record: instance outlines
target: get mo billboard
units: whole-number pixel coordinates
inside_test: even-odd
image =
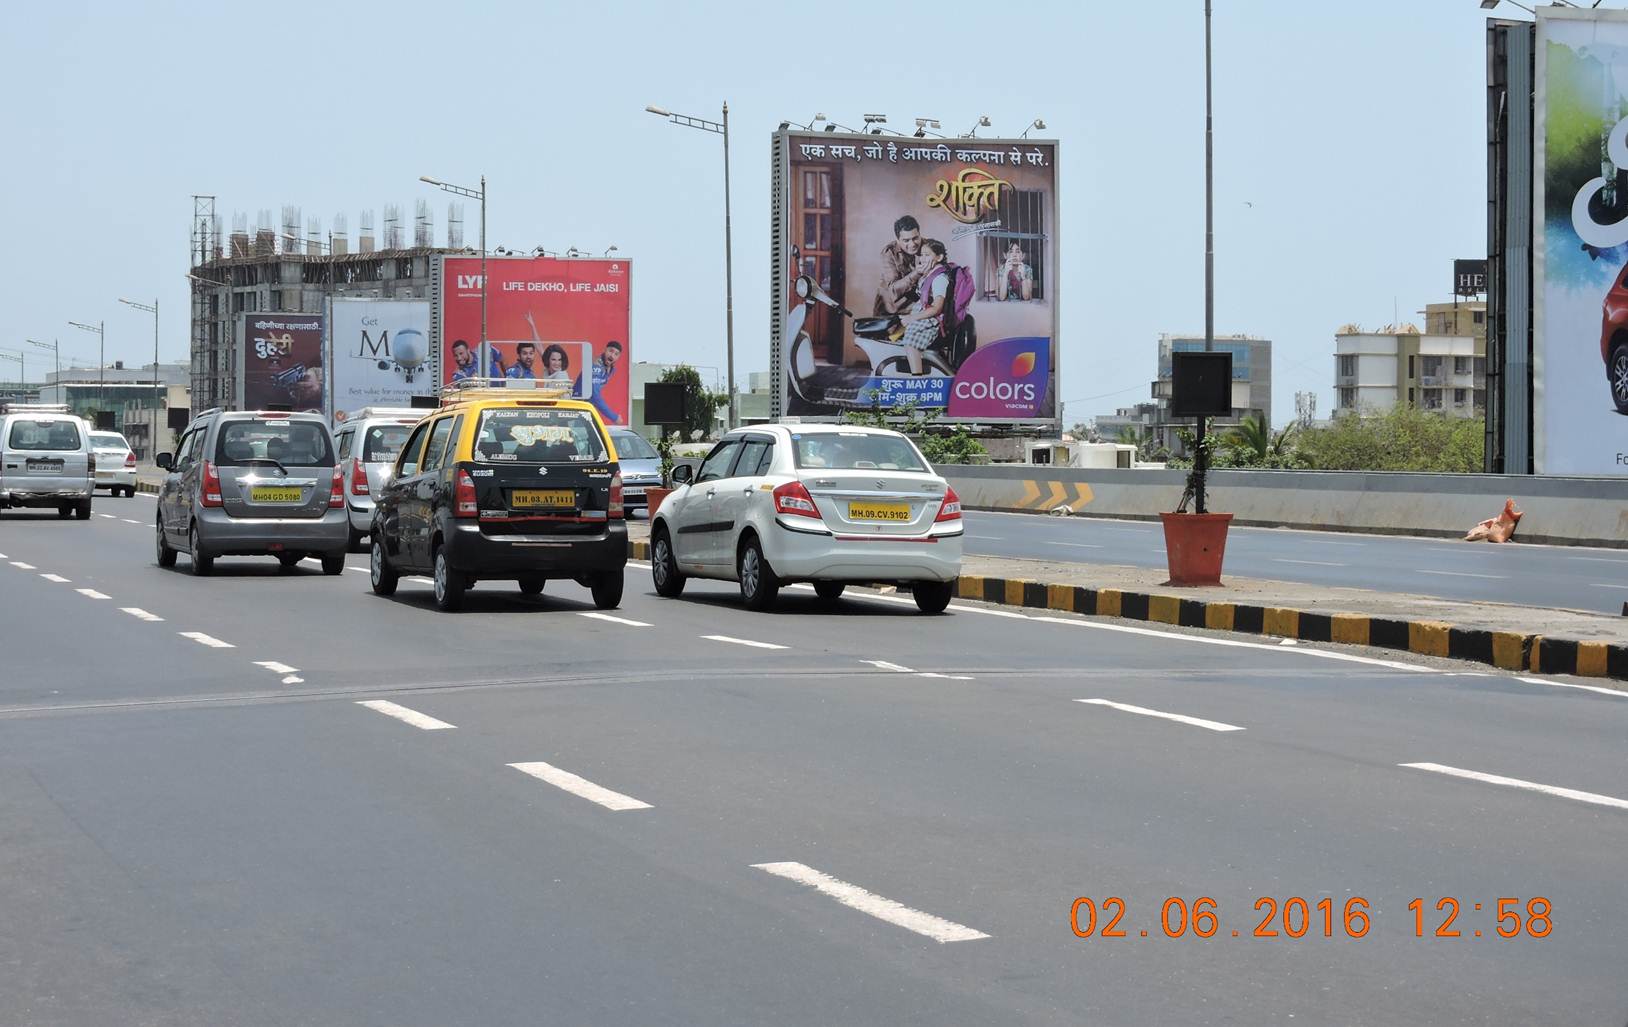
[[[332,415],[336,423],[367,406],[409,407],[414,396],[432,395],[436,389],[429,346],[429,301],[333,298],[329,307]]]
[[[777,383],[775,415],[828,421],[851,409],[915,407],[939,411],[950,422],[1057,425],[1058,315],[1059,264],[1056,142],[1035,140],[923,139],[787,130],[774,134],[774,222],[780,257],[772,277],[775,309],[771,364]]]
[[[627,260],[488,257],[487,266],[491,279],[487,289],[487,377],[509,379],[555,379],[572,383],[572,394],[590,400],[608,424],[629,423],[630,294],[631,268]],[[440,256],[432,274],[432,339],[438,358],[438,382],[446,384],[481,375],[481,258]]]

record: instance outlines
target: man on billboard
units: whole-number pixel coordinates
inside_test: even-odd
[[[520,342],[516,348],[516,363],[507,370],[506,377],[511,379],[524,380],[534,380],[537,376],[534,370],[536,351],[535,343]]]
[[[918,285],[928,269],[924,266],[918,267],[922,239],[920,225],[915,217],[907,214],[898,218],[893,225],[895,239],[884,247],[882,254],[884,268],[874,305],[874,315],[905,314],[918,298]]]
[[[452,345],[452,353],[456,364],[451,379],[454,383],[459,382],[478,375],[479,370],[468,342],[462,339],[457,339]]]
[[[590,401],[599,412],[603,420],[608,424],[620,424],[621,421],[614,409],[608,404],[601,394],[613,375],[615,366],[623,351],[622,344],[616,340],[609,340],[600,356],[593,361],[591,368],[592,393]]]

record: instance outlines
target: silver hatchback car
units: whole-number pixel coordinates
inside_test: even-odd
[[[289,570],[307,556],[320,557],[324,573],[335,576],[343,572],[349,526],[342,486],[342,473],[326,421],[318,415],[267,411],[226,412],[213,409],[197,416],[185,431],[175,454],[159,454],[157,464],[168,472],[158,498],[156,553],[160,567],[174,566],[178,551],[188,552],[194,575],[209,575],[216,556],[273,555]]]

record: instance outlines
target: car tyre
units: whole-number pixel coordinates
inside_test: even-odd
[[[207,576],[212,573],[214,562],[214,557],[203,552],[195,523],[189,528],[188,541],[191,574],[198,577]]]
[[[320,559],[321,567],[325,576],[336,576],[342,574],[345,569],[346,551],[324,553]]]
[[[75,508],[70,504],[59,504],[58,509],[58,516],[62,519],[68,519],[73,513]]]
[[[375,594],[384,597],[392,596],[396,591],[399,580],[399,573],[390,565],[383,541],[375,535],[370,550],[370,578],[372,590]]]
[[[450,567],[445,546],[441,546],[436,549],[433,559],[433,592],[436,607],[444,612],[456,612],[462,608],[467,585],[467,578],[465,574]]]
[[[92,500],[88,498],[75,503],[73,510],[73,514],[76,519],[83,520],[89,520],[92,513]]]
[[[169,546],[163,530],[162,518],[156,523],[156,557],[157,565],[162,568],[171,568],[175,566],[178,551]]]
[[[281,571],[288,572],[294,571],[305,555],[301,553],[279,553],[277,557]]]
[[[953,582],[932,582],[924,581],[912,583],[913,596],[920,611],[926,614],[940,614],[948,607],[955,587]]]
[[[348,538],[346,552],[351,553],[360,553],[369,551],[368,548],[363,546],[362,540],[368,534],[351,527],[348,531]]]
[[[845,590],[845,583],[841,582],[819,581],[814,583],[814,590],[821,601],[827,603],[833,603],[840,599]]]
[[[1612,396],[1618,413],[1628,415],[1628,342],[1621,342],[1616,345],[1612,351],[1607,367]]]
[[[658,595],[668,598],[676,598],[682,594],[687,580],[679,569],[673,552],[670,538],[665,528],[658,527],[652,542],[652,577],[654,586]]]
[[[544,591],[546,580],[543,576],[534,574],[522,575],[518,580],[519,589],[522,594],[528,596],[535,596],[540,594]]]
[[[759,541],[754,537],[747,539],[740,548],[737,558],[737,575],[743,600],[751,610],[766,611],[774,605],[779,589],[779,585],[772,569],[763,555]]]
[[[596,608],[603,610],[618,608],[623,596],[625,581],[624,575],[620,572],[610,572],[597,576],[591,583],[591,592]]]

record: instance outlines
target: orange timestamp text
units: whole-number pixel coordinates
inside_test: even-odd
[[[1214,897],[1202,896],[1191,900],[1174,896],[1163,899],[1155,927],[1146,929],[1124,924],[1128,905],[1122,897],[1111,896],[1098,900],[1083,895],[1073,900],[1068,921],[1075,936],[1084,939],[1110,939],[1131,937],[1210,938],[1217,936],[1263,938],[1343,937],[1355,939],[1367,936],[1372,926],[1371,904],[1362,895],[1340,900],[1328,896],[1320,899],[1262,897],[1254,900],[1253,911],[1236,929],[1223,924],[1223,912]],[[1465,903],[1454,897],[1442,897],[1434,901],[1415,897],[1406,907],[1413,915],[1413,933],[1416,938],[1503,937],[1547,938],[1553,928],[1551,902],[1543,896],[1528,898],[1502,897],[1484,902]],[[1484,918],[1459,917],[1467,910]]]

